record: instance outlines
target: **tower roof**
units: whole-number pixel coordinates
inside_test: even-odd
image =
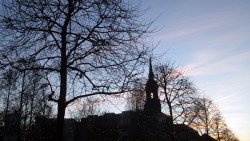
[[[154,79],[154,75],[152,65],[152,61],[150,57],[149,62],[149,79]]]
[[[156,81],[154,79],[154,75],[152,65],[152,61],[150,57],[149,62],[149,71],[148,80],[146,84],[146,91],[153,92],[158,89],[158,85]]]

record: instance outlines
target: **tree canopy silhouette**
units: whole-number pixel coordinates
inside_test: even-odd
[[[21,71],[30,70],[41,70],[49,76],[51,91],[50,100],[58,103],[57,126],[57,137],[61,141],[65,110],[68,104],[79,98],[93,95],[102,94],[110,95],[128,91],[130,84],[140,71],[140,67],[145,61],[145,57],[150,49],[143,42],[150,32],[151,21],[139,20],[143,13],[137,9],[140,7],[129,1],[119,0],[106,1],[108,0],[48,0],[10,0],[1,2],[1,17],[0,21],[1,43],[1,63],[1,67],[9,66]]]

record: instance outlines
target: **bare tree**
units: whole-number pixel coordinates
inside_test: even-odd
[[[165,104],[171,119],[171,123],[173,134],[172,136],[174,137],[173,124],[176,123],[181,123],[190,124],[193,120],[197,113],[197,109],[194,104],[196,99],[196,89],[194,86],[187,77],[184,76],[182,72],[177,70],[173,66],[169,61],[168,63],[159,65],[155,67],[156,74],[156,78],[158,82],[160,94],[164,95],[164,99],[163,104]]]
[[[76,119],[77,120],[81,120],[81,118],[85,118],[90,115],[99,115],[101,113],[100,108],[102,106],[100,106],[102,102],[99,98],[88,97],[88,98],[81,100],[83,99],[76,100],[74,106],[75,104],[75,106],[69,109],[71,117]]]
[[[226,127],[225,121],[224,120],[220,112],[218,112],[220,111],[216,112],[214,119],[214,123],[213,136],[216,137],[217,141],[221,141],[222,132]]]
[[[22,128],[24,136],[25,139],[29,135],[32,130],[32,125],[34,124],[36,116],[40,116],[49,117],[51,116],[51,112],[52,106],[48,101],[48,94],[46,91],[50,90],[49,89],[46,78],[45,73],[44,75],[42,71],[36,70],[29,70],[31,71],[26,71],[24,88],[23,91],[23,101],[21,108],[22,113],[21,113],[23,124],[22,123],[23,128]]]
[[[133,79],[140,71],[139,67],[145,62],[145,56],[148,50],[143,41],[148,35],[151,22],[139,20],[142,14],[139,10],[139,6],[130,1],[118,0],[106,1],[108,0],[54,0],[50,1],[46,0],[10,0],[1,2],[2,9],[0,22],[1,34],[1,66],[10,66],[21,71],[26,70],[41,70],[50,74],[51,88],[51,93],[50,100],[58,103],[57,126],[57,137],[61,141],[66,106],[79,98],[100,94],[110,95],[128,91],[130,84]],[[38,64],[30,66],[31,63]]]
[[[201,97],[203,98],[199,98],[198,101],[197,105],[199,106],[199,110],[200,110],[198,117],[195,119],[195,123],[194,121],[191,126],[198,130],[200,134],[205,134],[210,135],[210,131],[212,130],[212,126],[214,121],[214,116],[216,115],[215,110],[217,110],[215,106],[212,101],[213,100],[207,99],[209,98]]]
[[[127,110],[138,111],[143,111],[146,98],[145,91],[145,82],[146,82],[144,78],[139,78],[141,79],[138,79],[137,83],[134,84],[132,91],[128,92],[126,98],[126,106]]]
[[[16,88],[16,86],[18,75],[16,71],[14,69],[6,68],[6,70],[2,71],[0,72],[2,72],[0,82],[1,82],[0,87],[1,93],[2,93],[1,95],[6,106],[1,105],[4,107],[5,107],[5,116],[6,118],[10,107],[10,101],[11,101],[13,97],[13,93],[15,92]]]
[[[218,109],[210,98],[202,97],[197,99],[198,102],[196,103],[199,108],[199,113],[197,117],[195,118],[194,122],[191,123],[191,127],[192,127],[199,131],[200,134],[205,134],[211,136],[220,140],[220,129],[223,125],[222,118]]]
[[[221,114],[221,113],[217,107],[213,102],[212,100],[204,96],[203,97],[197,98],[195,103],[197,106],[198,110],[198,114],[193,120],[193,122],[191,122],[190,126],[195,129],[201,134],[205,134],[205,138],[206,136],[208,141],[208,139],[209,135],[219,141],[227,141],[225,140],[232,141],[236,141],[238,140],[227,126],[226,122]]]
[[[213,124],[212,128],[213,127],[211,135],[212,136],[218,141],[238,141],[237,137],[233,134],[233,133],[228,127],[225,120],[221,114],[220,111],[218,111],[215,113]]]
[[[0,89],[3,96],[1,97],[4,105],[1,105],[1,107],[5,107],[5,119],[7,116],[7,114],[19,111],[21,116],[21,134],[22,138],[26,138],[27,133],[30,131],[36,115],[40,115],[43,113],[40,111],[44,111],[44,116],[46,112],[48,116],[49,114],[50,116],[51,107],[46,100],[43,104],[39,101],[43,101],[43,97],[42,92],[46,91],[47,88],[48,90],[48,85],[43,85],[47,83],[46,82],[46,80],[42,77],[44,77],[41,73],[41,72],[35,70],[33,71],[27,71],[25,75],[13,69],[7,69],[1,71],[1,75],[0,80],[1,80]],[[47,93],[46,99],[48,99],[48,95]]]
[[[239,140],[229,128],[225,128],[222,132],[221,137],[221,141],[239,141]]]

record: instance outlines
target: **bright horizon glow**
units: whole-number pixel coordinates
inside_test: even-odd
[[[156,20],[155,25],[162,29],[152,35],[155,42],[160,42],[154,53],[159,55],[163,52],[167,52],[165,56],[160,61],[165,61],[170,59],[183,69],[191,78],[197,86],[202,95],[204,94],[212,98],[222,113],[229,127],[241,141],[248,141],[250,137],[250,113],[248,108],[250,108],[249,95],[250,89],[249,85],[250,75],[250,1],[246,0],[218,0],[204,1],[193,0],[185,1],[157,0],[153,1],[149,0],[142,0],[143,8],[148,8],[145,17],[147,19],[154,19],[160,17]]]

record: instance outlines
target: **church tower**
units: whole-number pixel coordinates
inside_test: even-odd
[[[146,101],[144,107],[144,111],[149,112],[161,112],[161,106],[160,101],[158,95],[158,85],[156,81],[154,79],[154,75],[153,71],[151,58],[150,57],[149,64],[149,71],[148,80],[146,84]]]

